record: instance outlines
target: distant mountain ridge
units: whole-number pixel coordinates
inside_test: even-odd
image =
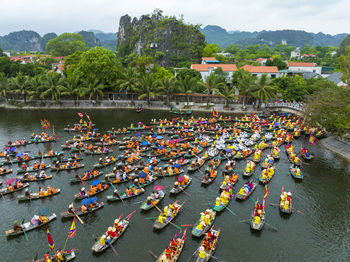
[[[13,51],[36,52],[44,52],[47,42],[51,39],[57,37],[57,33],[49,33],[42,36],[35,31],[27,30],[12,32],[4,36],[0,36],[0,44],[1,48],[5,51],[11,50]],[[102,46],[106,48],[111,50],[115,50],[117,41],[117,35],[112,33],[105,33],[99,30],[90,30],[86,31],[81,31],[77,33],[83,36],[83,40],[89,48],[97,46]]]
[[[333,35],[325,34],[321,32],[316,34],[300,30],[284,30],[252,32],[242,31],[228,31],[220,26],[212,25],[208,25],[201,29],[201,31],[206,37],[206,41],[209,43],[214,43],[223,48],[224,48],[230,44],[239,44],[245,47],[249,45],[260,44],[266,44],[270,46],[274,46],[282,43],[282,41],[287,43],[288,45],[292,45],[298,47],[302,47],[307,44],[311,46],[315,46],[319,45],[324,46],[339,46],[341,42],[347,35],[346,33]]]

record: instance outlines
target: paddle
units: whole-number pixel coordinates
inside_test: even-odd
[[[182,227],[192,227],[194,225],[192,224],[188,224],[184,225],[179,225]]]
[[[275,227],[271,225],[266,222],[264,223],[271,228],[276,231],[277,231],[279,230]]]
[[[293,207],[292,209],[303,215],[304,215],[306,214],[298,210]]]
[[[235,216],[238,215],[226,206],[226,208],[229,212]]]
[[[118,192],[118,191],[114,186],[112,183],[111,184],[114,189],[113,193],[117,193],[116,194],[119,198],[123,204],[124,206],[125,204],[125,203],[122,198]]]
[[[168,222],[173,225],[175,227],[180,230],[183,229],[181,227],[175,224],[170,221]],[[158,211],[162,214],[163,213],[157,205],[154,205]]]
[[[78,216],[74,210],[74,206],[72,201],[73,210],[72,208],[74,214],[78,219],[81,224],[84,224],[84,221]]]
[[[26,240],[28,241],[29,239],[23,227],[22,230],[24,234]],[[22,226],[23,224],[25,219],[23,219],[21,223]]]
[[[156,259],[158,259],[158,255],[157,257],[153,252],[149,250],[149,254],[155,258]]]
[[[110,246],[112,250],[116,256],[119,256],[118,252],[116,250],[111,243]]]
[[[85,185],[85,184],[80,176],[77,174],[76,178],[77,176],[81,182],[84,187]]]

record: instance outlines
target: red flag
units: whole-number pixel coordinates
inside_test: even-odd
[[[47,229],[47,234],[48,242],[50,250],[53,250],[55,247],[55,245],[53,241],[52,237],[48,228]]]
[[[218,113],[213,107],[213,117],[217,118],[218,117]]]

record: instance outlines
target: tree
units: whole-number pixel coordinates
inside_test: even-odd
[[[30,88],[28,92],[29,96],[29,99],[32,100],[37,99],[41,99],[40,96],[43,90],[43,79],[47,76],[43,75],[35,75],[34,77],[30,78]]]
[[[85,51],[88,49],[83,41],[83,37],[81,35],[74,33],[63,33],[55,38],[48,41],[46,45],[46,51],[50,54],[54,56],[67,56],[72,54],[76,52],[77,51]]]
[[[280,93],[282,93],[282,98],[287,101],[300,101],[304,99],[304,96],[308,94],[308,91],[306,87],[306,83],[304,79],[300,76],[296,75],[292,77],[285,76],[278,78],[273,81],[276,85],[277,86]]]
[[[99,96],[103,97],[103,91],[105,87],[104,84],[99,81],[99,79],[97,79],[87,78],[87,79],[83,81],[83,87],[81,90],[81,94],[84,96],[88,96],[90,101],[95,95],[96,97],[96,101],[98,101]]]
[[[238,99],[237,98],[235,95],[235,90],[232,88],[226,85],[218,90],[217,89],[218,94],[224,98],[225,100],[225,107],[228,107],[229,103],[234,99]]]
[[[170,78],[163,78],[158,80],[156,84],[161,92],[161,93],[166,95],[167,99],[167,103],[170,104],[169,101],[169,97],[176,92],[179,86],[179,84],[176,78],[172,77]]]
[[[214,43],[210,44],[206,44],[206,45],[203,49],[202,56],[205,57],[211,57],[215,56],[218,52],[219,51],[219,47],[215,44]]]
[[[81,54],[80,59],[75,70],[74,74],[78,75],[81,79],[85,79],[89,78],[98,80],[98,82],[103,83],[108,85],[112,85],[117,80],[118,69],[116,57],[113,52],[102,47],[95,47]]]
[[[6,98],[7,101],[7,92],[9,88],[9,80],[3,72],[0,72],[0,95],[5,98]]]
[[[260,104],[259,102],[265,102],[265,103],[270,99],[274,98],[276,95],[276,91],[277,91],[276,87],[267,76],[268,75],[264,74],[257,80],[255,89],[253,91],[254,96],[258,99],[256,107],[259,108]]]
[[[345,84],[350,85],[350,45],[346,47],[346,51],[345,55],[341,55],[339,58],[340,67],[343,74],[342,79]]]
[[[44,99],[49,96],[51,96],[51,100],[53,101],[57,101],[60,100],[61,90],[61,84],[62,80],[61,75],[55,72],[49,72],[44,79],[44,83],[43,84],[47,89],[40,94],[40,98]]]
[[[184,78],[180,78],[179,83],[181,91],[185,93],[186,94],[187,106],[189,105],[189,95],[194,92],[194,91],[197,87],[199,85],[199,81],[195,77],[191,77],[188,75],[187,74]]]
[[[255,80],[251,73],[247,71],[240,69],[234,73],[234,77],[232,79],[232,84],[238,88],[239,92],[239,93],[243,98],[243,107],[245,104],[246,98],[249,96],[251,96],[253,91],[255,87]]]
[[[176,77],[178,80],[184,78],[188,75],[191,78],[197,78],[198,82],[202,78],[200,73],[197,71],[192,69],[186,68],[182,69],[181,69],[176,72]]]
[[[153,80],[153,76],[150,74],[144,74],[140,79],[140,84],[138,88],[136,90],[138,94],[139,92],[139,97],[137,98],[142,99],[147,98],[147,102],[149,106],[150,104],[150,99],[153,98],[159,94],[157,88],[155,81]]]
[[[316,92],[308,97],[307,101],[306,116],[307,116],[306,121],[315,126],[320,126],[324,128],[329,131],[335,131],[335,133],[341,136],[350,132],[350,93],[349,89],[345,89],[341,87],[336,87],[332,88],[321,89]]]
[[[284,61],[283,62],[280,58],[276,57],[275,58],[271,60],[272,59],[268,59],[266,62],[266,66],[277,66],[278,70],[280,70],[287,69],[288,67],[288,66]]]
[[[210,98],[211,94],[216,91],[220,88],[224,88],[224,86],[226,86],[225,82],[223,82],[221,78],[216,75],[215,73],[211,73],[206,79],[206,81],[204,84],[205,88],[206,86],[207,98],[207,106],[209,106]]]
[[[135,68],[134,68],[130,66],[126,68],[123,68],[119,79],[117,81],[118,89],[124,91],[126,91],[126,93],[132,93],[136,91],[140,84],[140,82],[139,75]],[[131,98],[131,99],[133,103],[133,94]]]
[[[62,93],[60,94],[63,95],[68,95],[66,96],[74,95],[76,96],[76,100],[78,100],[80,95],[81,95],[80,84],[81,81],[80,80],[79,76],[69,76],[71,77],[64,78],[60,87]]]
[[[18,93],[22,95],[24,100],[25,105],[27,101],[28,100],[26,100],[28,92],[28,90],[30,86],[30,84],[28,76],[26,76],[21,72],[19,72],[16,77],[12,78],[10,84],[12,87],[15,93]]]

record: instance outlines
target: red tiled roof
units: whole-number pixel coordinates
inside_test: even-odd
[[[290,67],[314,67],[315,65],[314,63],[310,62],[289,62],[288,65]]]
[[[252,73],[277,73],[279,72],[277,67],[275,66],[256,66],[246,65],[242,67],[244,70]]]
[[[214,68],[214,69],[219,67],[222,68],[223,71],[236,71],[237,69],[236,65],[234,64],[193,64],[192,63],[191,68],[197,71],[206,72],[204,71],[209,71],[209,68]]]
[[[265,58],[260,58],[256,59],[257,62],[261,62],[267,59]]]
[[[213,61],[217,59],[214,57],[202,57],[202,61],[204,60]]]
[[[56,67],[61,71],[59,72],[63,72],[64,68],[64,64],[61,64]]]

